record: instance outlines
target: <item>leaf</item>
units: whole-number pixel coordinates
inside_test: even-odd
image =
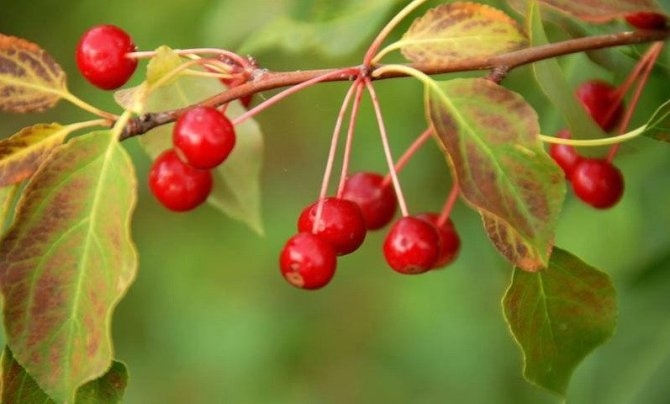
[[[38,124],[24,128],[14,135],[0,141],[0,187],[17,183],[31,176],[34,172],[53,149],[62,143],[71,130],[69,127],[53,123],[51,124]]]
[[[457,79],[437,83],[437,89],[429,88],[427,95],[427,114],[448,157],[454,176],[460,187],[463,198],[481,214],[487,232],[494,244],[505,257],[524,270],[535,271],[548,263],[553,243],[555,226],[565,193],[565,183],[562,172],[546,153],[539,138],[539,125],[537,116],[531,106],[526,103],[521,96],[485,79]]]
[[[572,373],[577,365],[593,350],[612,336],[616,326],[617,308],[615,290],[608,276],[586,264],[578,258],[559,248],[554,248],[549,267],[535,273],[530,273],[516,269],[510,286],[503,299],[505,317],[516,340],[523,351],[525,362],[524,375],[528,380],[564,397]]]
[[[299,1],[293,0],[294,13],[290,15],[279,15],[275,20],[252,32],[240,47],[240,54],[256,54],[262,51],[280,48],[292,52],[317,51],[328,56],[345,56],[356,50],[368,40],[379,28],[385,20],[386,15],[399,0],[345,0],[334,2],[327,0],[317,0]]]
[[[56,403],[39,387],[36,382],[14,358],[9,348],[5,347],[2,357],[2,394],[1,398],[3,403],[40,403],[47,404]],[[124,364],[115,361],[107,372],[102,376],[83,385],[77,392],[74,404],[120,403],[127,384],[127,373]]]
[[[261,215],[260,178],[263,159],[264,144],[261,130],[258,124],[252,120],[248,120],[236,126],[237,141],[234,149],[225,162],[214,171],[215,184],[212,193],[209,198],[208,202],[233,218],[244,222],[257,233],[262,235],[264,231]],[[228,111],[233,116],[239,115],[242,109],[238,103],[230,104]]]
[[[657,140],[670,143],[670,99],[661,105],[654,113],[647,124],[645,126],[644,131],[645,129],[644,135]]]
[[[623,17],[628,14],[636,12],[650,12],[663,13],[663,10],[658,6],[654,0],[591,0],[587,1],[579,0],[538,0],[544,4],[550,6],[560,11],[586,21],[597,23],[603,23],[614,19]]]
[[[260,177],[263,159],[263,137],[259,124],[250,119],[235,127],[237,138],[236,146],[223,164],[213,170],[215,184],[213,191],[208,201],[212,206],[234,219],[242,221],[259,234],[263,233],[261,212]],[[223,84],[217,79],[199,77],[181,76],[179,79],[152,91],[146,101],[146,111],[159,111],[184,107],[201,101],[225,90]],[[145,134],[140,138],[140,143],[151,158],[155,158],[165,150],[172,148],[172,125],[164,125]],[[231,120],[245,112],[239,102],[232,102],[227,106],[226,114]],[[160,76],[160,72],[167,72],[171,69],[169,63],[161,62],[162,68],[153,71],[154,80]],[[169,54],[163,56],[168,60]]]
[[[561,68],[556,59],[549,59],[532,64],[532,68],[537,83],[552,104],[561,114],[565,120],[573,138],[598,138],[607,136],[603,131],[588,114],[577,99]],[[531,1],[529,7],[529,30],[531,37],[532,46],[540,46],[548,43],[544,29],[540,12],[535,1]]]
[[[4,234],[6,230],[13,221],[14,206],[21,188],[21,184],[15,184],[10,186],[0,187],[0,238]]]
[[[466,2],[455,2],[441,5],[430,10],[423,16],[415,20],[409,29],[398,43],[405,57],[415,63],[425,65],[442,64],[460,61],[466,58],[487,57],[521,48],[527,45],[527,38],[515,21],[502,11],[486,5]]]
[[[0,34],[0,110],[8,112],[25,113],[42,111],[52,107],[67,93],[65,73],[49,54],[37,45],[24,39]]]
[[[47,394],[58,402],[71,401],[77,388],[84,383],[102,375],[108,368],[112,359],[112,348],[110,324],[113,310],[135,276],[137,261],[135,248],[130,238],[130,219],[136,200],[136,183],[133,166],[127,154],[111,132],[103,131],[80,136],[56,148],[29,181],[17,206],[15,221],[0,243],[0,285],[4,298],[4,316],[7,341],[16,358]]]

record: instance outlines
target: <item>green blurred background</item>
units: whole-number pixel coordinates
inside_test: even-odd
[[[483,232],[478,216],[460,203],[452,216],[463,240],[461,258],[448,269],[414,277],[400,276],[385,266],[381,252],[382,233],[370,234],[360,252],[340,259],[337,277],[324,290],[309,293],[289,287],[278,273],[277,256],[284,242],[295,230],[295,221],[301,209],[317,197],[332,127],[347,86],[343,83],[315,86],[271,108],[257,117],[267,139],[262,182],[265,235],[260,236],[207,206],[189,214],[171,214],[159,206],[148,192],[145,179],[150,162],[133,139],[125,143],[136,162],[140,196],[132,231],[141,256],[137,280],[115,312],[113,332],[118,359],[126,363],[131,376],[125,403],[555,403],[561,400],[523,381],[521,356],[503,320],[500,301],[511,276],[511,267],[497,255]],[[1,1],[0,32],[30,39],[48,50],[68,73],[72,92],[101,107],[117,111],[110,94],[89,87],[76,72],[72,52],[80,34],[94,23],[114,23],[129,30],[143,51],[165,44],[174,48],[215,47],[251,49],[261,66],[274,70],[292,70],[357,64],[371,35],[404,1],[247,0],[243,2],[203,0],[141,1],[47,0]],[[577,368],[567,397],[570,403],[670,403],[670,185],[670,147],[643,138],[625,145],[618,160],[627,180],[627,191],[620,205],[606,212],[594,211],[568,196],[557,235],[557,244],[612,275],[619,293],[620,315],[617,335]],[[425,126],[420,85],[410,80],[393,80],[377,84],[396,157]],[[447,168],[437,148],[430,144],[402,171],[401,178],[411,211],[439,210],[451,184]],[[378,134],[369,103],[365,101],[358,126],[352,168],[385,171]],[[514,70],[504,85],[524,94],[539,112],[544,133],[553,133],[562,126],[559,116],[534,85],[528,68]],[[55,110],[32,116],[0,114],[0,138],[30,123],[57,121],[68,123],[90,117],[63,102]],[[656,69],[635,123],[640,124],[670,93],[668,69]],[[560,59],[573,85],[593,77],[621,80],[581,56]],[[349,11],[360,12],[359,20],[346,18]],[[662,62],[670,66],[667,49]],[[305,24],[290,24],[290,17]]]

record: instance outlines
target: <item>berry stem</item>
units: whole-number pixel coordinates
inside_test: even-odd
[[[191,58],[204,54],[211,55],[217,55],[231,60],[243,68],[252,67],[250,61],[235,53],[224,49],[212,48],[194,48],[192,49],[177,49],[171,50],[176,54]],[[129,53],[125,56],[132,58],[139,59],[151,58],[157,55],[157,51],[138,51]]]
[[[363,92],[365,85],[363,79],[359,77],[354,84],[356,91],[352,106],[343,156],[340,178],[336,194],[338,198],[341,197],[349,168],[350,158],[356,123]]]
[[[334,77],[338,77],[344,75],[348,76],[359,77],[361,71],[357,68],[343,68],[345,69],[334,70],[295,85],[271,97],[255,107],[247,111],[243,114],[236,118],[233,122],[234,125],[238,125],[269,107],[279,101],[293,94],[320,82],[326,81]],[[209,103],[203,103],[204,106]]]
[[[430,127],[420,134],[408,148],[395,164],[395,171],[400,172],[406,165],[411,158],[426,142],[431,136],[433,132],[432,127]],[[391,180],[390,176],[391,175],[387,174],[382,182],[382,186],[387,186]]]
[[[662,51],[664,43],[662,42],[654,42],[638,65],[643,66],[641,69],[635,69],[634,76],[631,73],[631,77],[639,76],[639,81],[634,91],[627,109],[619,127],[619,133],[625,133],[631,122],[633,115],[641,97],[643,91],[647,83],[656,61]],[[620,143],[612,145],[606,158],[608,162],[612,162],[616,156],[620,147]]]
[[[378,124],[382,143],[389,171],[397,198],[399,208],[403,217],[408,216],[409,215],[406,203],[394,165],[394,161],[391,150],[388,137],[378,98],[370,77],[365,77],[365,84],[370,95]]]
[[[345,96],[338,114],[331,139],[331,143],[326,165],[319,194],[317,209],[315,214],[315,218],[312,231],[314,233],[318,232],[316,226],[320,223],[323,207],[322,201],[326,198],[328,188],[328,184],[331,176],[337,149],[337,145],[339,142],[339,137],[343,120],[352,97],[358,85],[358,81],[355,81],[349,88]]]
[[[451,190],[446,200],[436,224],[438,227],[442,227],[446,222],[450,216],[454,206],[457,201],[460,194],[460,188],[457,182],[454,180]]]
[[[363,66],[370,67],[378,61],[383,54],[379,56],[374,55],[377,53],[383,42],[394,28],[415,9],[425,2],[427,0],[414,0],[406,6],[387,23],[378,34],[372,42],[365,55],[363,61]]]

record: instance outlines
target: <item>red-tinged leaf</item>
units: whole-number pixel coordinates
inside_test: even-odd
[[[137,264],[136,250],[130,238],[130,218],[136,201],[136,183],[133,166],[126,152],[111,132],[103,131],[80,136],[56,148],[29,181],[18,204],[14,222],[0,243],[0,285],[4,299],[4,316],[7,341],[16,359],[48,395],[58,402],[71,402],[77,387],[100,376],[109,368],[112,358],[110,328],[112,311],[134,278]]]
[[[424,65],[441,64],[460,61],[465,58],[488,57],[527,46],[527,38],[515,21],[502,11],[486,5],[466,2],[455,2],[441,5],[430,10],[423,16],[415,20],[403,37],[395,46],[401,47],[403,55],[412,62]]]
[[[0,188],[0,238],[13,221],[14,206],[21,188],[21,184],[17,184],[13,185]]]
[[[552,7],[560,11],[586,21],[597,23],[602,23],[626,16],[627,14],[639,12],[648,12],[663,13],[663,11],[658,5],[655,0],[591,0],[587,1],[581,0],[538,0],[539,2]]]
[[[554,248],[549,267],[535,273],[515,270],[512,281],[503,300],[504,313],[513,335],[523,351],[525,362],[524,375],[528,380],[564,397],[574,368],[594,349],[608,340],[613,334],[616,326],[617,308],[615,290],[608,275],[595,269],[569,253],[558,248]]]
[[[445,151],[464,199],[481,214],[489,237],[502,254],[517,266],[529,271],[534,271],[547,265],[553,245],[555,227],[565,192],[565,183],[562,172],[546,153],[540,140],[538,119],[532,107],[519,95],[485,79],[457,79],[436,83],[438,88],[428,87],[427,100],[427,110],[428,116]]]
[[[6,139],[0,140],[0,187],[17,183],[27,178],[34,173],[41,163],[53,148],[63,143],[66,136],[70,133],[70,128],[53,123],[51,124],[37,124],[33,126],[24,128],[14,135]]]
[[[11,112],[24,113],[41,111],[52,107],[67,93],[65,73],[49,54],[37,45],[24,39],[0,34],[0,110]]]
[[[537,83],[552,104],[561,114],[566,122],[571,134],[575,138],[596,138],[605,137],[606,133],[595,122],[588,114],[574,94],[574,90],[567,80],[557,60],[553,59],[543,60],[532,65],[533,72]],[[547,44],[548,40],[545,33],[541,13],[535,1],[530,3],[528,13],[529,30],[533,47]]]
[[[35,381],[14,358],[9,348],[5,347],[2,357],[2,391],[1,398],[3,403],[39,403],[48,404],[55,403],[38,385]],[[83,385],[76,393],[75,404],[94,404],[103,403],[107,404],[120,403],[123,397],[127,383],[127,374],[125,366],[121,363],[115,361],[107,372],[102,376]]]

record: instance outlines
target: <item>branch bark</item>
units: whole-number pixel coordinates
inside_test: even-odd
[[[494,76],[500,78],[514,68],[547,59],[591,50],[668,40],[670,30],[642,30],[601,35],[572,39],[540,46],[531,47],[495,56],[479,58],[469,58],[459,62],[442,65],[409,65],[412,67],[430,75],[470,71],[491,70]],[[258,68],[252,72],[253,79],[242,85],[235,87],[203,101],[197,105],[210,106],[218,106],[247,95],[295,85],[343,70],[342,68],[306,70],[284,72],[273,72]],[[120,140],[143,134],[158,126],[172,122],[182,113],[191,106],[179,109],[145,114],[130,120],[121,135]],[[370,75],[383,64],[368,69],[363,66],[355,66],[348,68],[349,72],[330,76],[322,82],[345,81],[352,81],[358,76],[350,72],[358,72],[358,75]],[[372,79],[377,80],[406,77],[403,73],[389,72]]]

